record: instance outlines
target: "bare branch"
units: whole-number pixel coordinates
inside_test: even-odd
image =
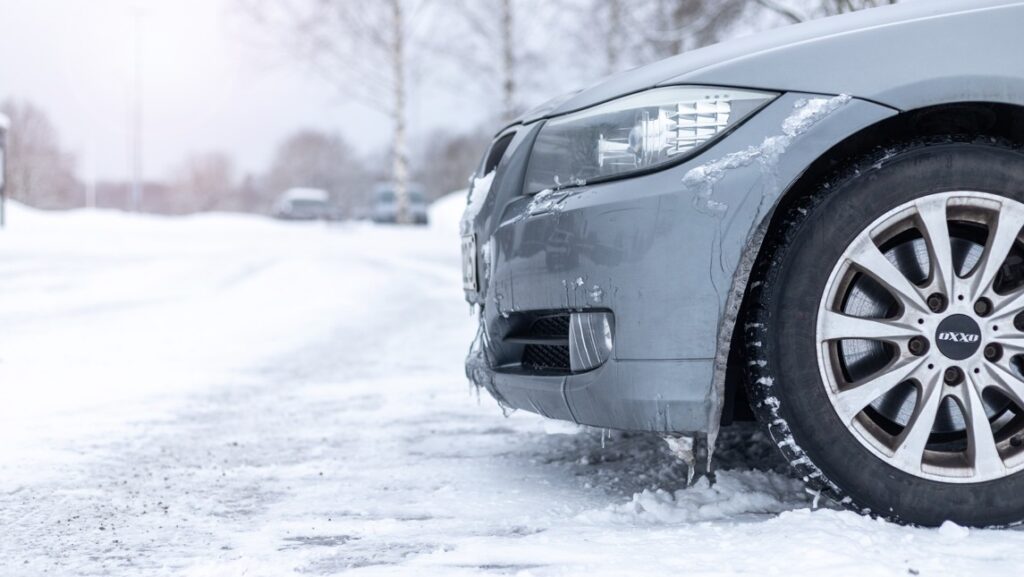
[[[794,23],[800,23],[809,20],[809,17],[799,12],[795,9],[784,5],[776,0],[754,0],[761,6],[779,14]]]

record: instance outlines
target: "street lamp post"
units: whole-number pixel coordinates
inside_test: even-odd
[[[144,189],[143,175],[143,40],[144,12],[141,4],[134,4],[133,9],[133,56],[132,95],[130,159],[131,181],[131,210],[135,212],[140,211]]]
[[[0,113],[0,229],[6,225],[6,199],[7,195],[6,190],[6,168],[7,164],[6,160],[7,140],[7,136],[9,128],[9,121],[6,116]]]

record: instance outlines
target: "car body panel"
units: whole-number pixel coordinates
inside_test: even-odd
[[[784,94],[743,125],[702,154],[676,167],[633,178],[565,190],[552,210],[538,211],[533,197],[522,195],[522,157],[528,155],[531,126],[522,130],[494,176],[489,193],[476,214],[468,210],[463,231],[476,230],[482,240],[480,291],[467,294],[471,301],[482,304],[482,326],[493,353],[500,358],[506,316],[518,311],[607,309],[615,312],[616,326],[614,357],[599,369],[588,373],[547,377],[510,374],[479,363],[471,367],[470,376],[509,406],[594,426],[667,432],[713,429],[722,401],[721,391],[712,386],[720,329],[739,265],[754,230],[783,190],[805,170],[806,164],[851,133],[897,113],[891,109],[857,99],[847,102],[794,139],[769,176],[760,162],[729,171],[715,186],[715,200],[729,207],[723,215],[704,214],[693,202],[694,192],[682,181],[690,171],[714,160],[761,145],[767,136],[781,134],[783,123],[811,99],[832,99],[830,95]]]

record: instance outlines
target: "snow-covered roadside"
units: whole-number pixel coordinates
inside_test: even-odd
[[[15,209],[12,230],[0,234],[0,390],[4,437],[0,457],[0,574],[251,575],[365,574],[670,575],[765,574],[806,575],[1011,575],[1024,566],[1024,534],[1017,531],[929,530],[898,527],[837,510],[810,510],[811,499],[798,483],[774,471],[780,465],[758,432],[724,432],[716,483],[684,488],[685,472],[658,439],[585,430],[518,412],[505,420],[493,401],[468,389],[460,365],[475,326],[459,296],[458,214],[465,197],[452,197],[436,208],[432,228],[296,225],[220,215],[183,219],[161,219],[102,213],[42,214]]]
[[[149,416],[173,403],[183,393],[216,387],[240,378],[239,373],[271,354],[294,347],[326,333],[340,323],[365,324],[370,312],[359,306],[376,287],[349,279],[342,268],[322,265],[331,259],[352,259],[349,248],[329,243],[334,231],[320,227],[288,228],[260,219],[219,215],[186,219],[132,217],[112,212],[42,213],[13,206],[8,230],[0,236],[0,385],[5,402],[0,407],[0,432],[8,439],[21,437],[23,443],[4,443],[2,451],[15,450],[40,434],[80,434],[83,429]]]

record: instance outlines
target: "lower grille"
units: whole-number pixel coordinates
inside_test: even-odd
[[[535,337],[547,337],[564,339],[568,339],[570,320],[570,314],[556,314],[538,317],[532,324],[528,330],[529,335]]]
[[[527,313],[520,317],[519,328],[506,338],[506,342],[523,345],[520,365],[524,370],[551,373],[567,373],[571,371],[570,351],[569,347],[570,315],[566,313],[531,314]]]
[[[570,372],[570,354],[568,345],[526,345],[523,352],[522,365],[525,369],[543,372]]]
[[[593,370],[602,365],[611,355],[613,321],[611,313],[606,311],[588,311],[582,312],[563,313],[559,312],[519,313],[511,319],[513,327],[504,339],[505,343],[515,346],[513,355],[519,355],[518,365],[522,370],[558,374],[573,374]]]

